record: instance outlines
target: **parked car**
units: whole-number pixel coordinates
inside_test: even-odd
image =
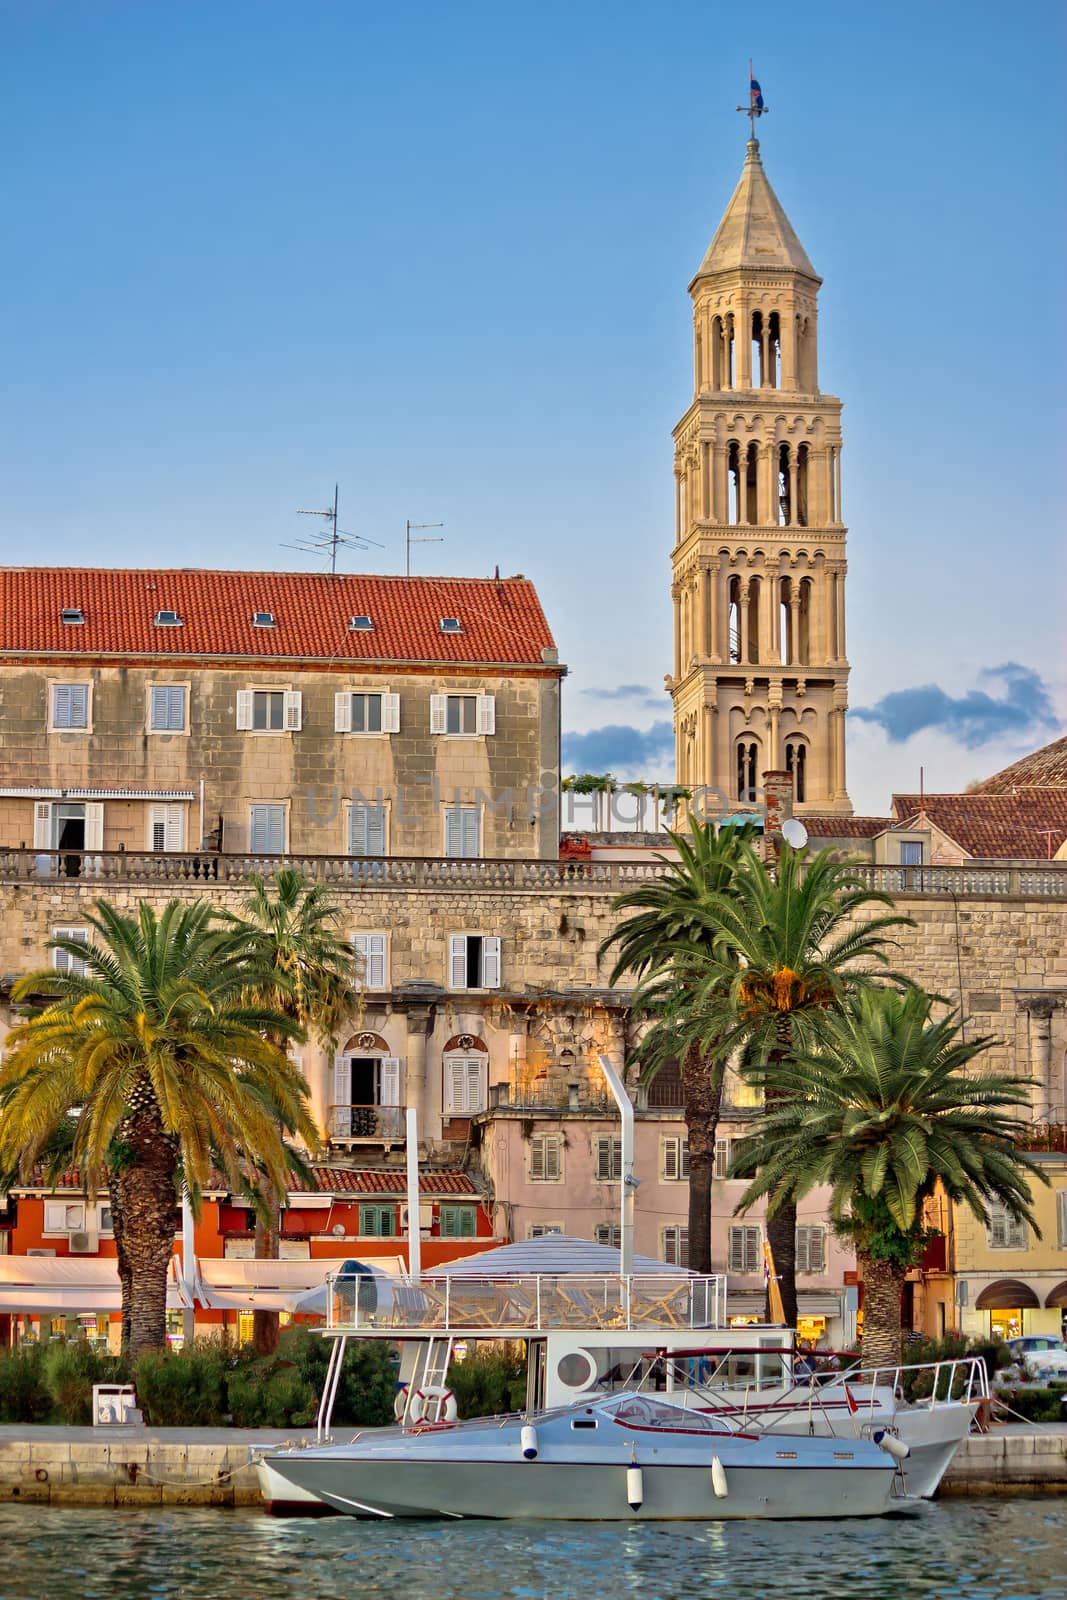
[[[1067,1346],[1062,1337],[1050,1334],[1022,1336],[1004,1340],[1004,1348],[1010,1352],[1013,1360],[1028,1357],[1034,1354],[1052,1351],[1067,1354]]]

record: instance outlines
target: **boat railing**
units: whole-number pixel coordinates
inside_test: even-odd
[[[975,1403],[990,1397],[988,1371],[984,1361],[979,1355],[941,1360],[931,1363],[902,1364],[880,1367],[856,1367],[820,1374],[812,1386],[817,1392],[839,1385],[846,1389],[850,1404],[857,1407],[857,1415],[868,1409],[872,1414],[878,1409],[878,1393],[890,1392],[895,1396],[931,1408],[944,1403]]]
[[[517,1336],[538,1331],[569,1328],[584,1329],[705,1328],[726,1326],[726,1277],[722,1275],[656,1274],[537,1274],[490,1277],[444,1274],[413,1280],[384,1281],[381,1277],[340,1272],[327,1276],[327,1332],[387,1332],[395,1337],[400,1330],[446,1333],[455,1330]]]

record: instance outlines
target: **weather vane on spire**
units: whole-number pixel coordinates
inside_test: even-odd
[[[754,76],[752,64],[750,59],[750,105],[737,107],[737,111],[746,114],[750,120],[750,140],[756,140],[756,119],[767,113],[768,109],[764,104],[761,88]]]

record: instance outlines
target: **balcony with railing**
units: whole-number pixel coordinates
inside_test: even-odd
[[[337,1142],[383,1142],[404,1141],[406,1132],[404,1107],[354,1104],[333,1104],[328,1108],[327,1125],[330,1139]]]

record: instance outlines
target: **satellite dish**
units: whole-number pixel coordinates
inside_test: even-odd
[[[798,818],[790,817],[783,823],[781,831],[784,839],[792,849],[798,851],[804,848],[808,842],[808,832],[804,825]]]
[[[339,1222],[334,1224],[331,1230],[334,1237],[339,1238],[344,1237],[346,1231],[343,1223]]]

